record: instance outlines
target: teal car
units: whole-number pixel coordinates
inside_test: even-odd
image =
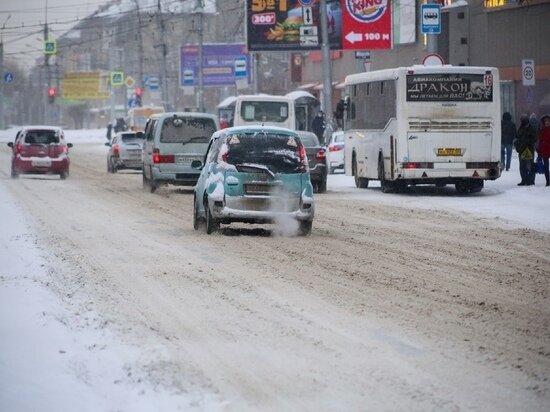
[[[210,141],[204,161],[194,166],[202,169],[194,191],[194,202],[193,225],[197,231],[203,224],[208,234],[217,230],[221,224],[229,224],[235,222],[274,224],[287,229],[294,228],[297,234],[306,235],[311,232],[314,213],[313,187],[311,182],[306,151],[297,132],[284,128],[257,125],[227,128],[214,133]]]

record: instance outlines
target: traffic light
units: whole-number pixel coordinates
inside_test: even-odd
[[[142,92],[143,94],[142,88],[138,87],[136,88],[135,89],[135,95],[136,105],[139,107],[143,106],[142,105]]]
[[[52,87],[54,86],[48,88],[48,95],[49,103],[52,104],[55,102],[56,94],[57,96],[57,91],[56,87]]]

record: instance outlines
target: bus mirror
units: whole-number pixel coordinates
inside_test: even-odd
[[[140,139],[144,139],[145,137],[145,135],[143,131],[139,131],[136,133],[136,137]]]

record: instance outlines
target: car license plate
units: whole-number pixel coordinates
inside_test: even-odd
[[[177,158],[177,164],[179,165],[190,166],[191,164],[195,159],[182,156],[181,156]]]
[[[462,149],[458,148],[438,148],[437,151],[437,155],[440,156],[462,156]]]
[[[32,166],[37,167],[50,167],[51,165],[51,161],[47,159],[36,159],[32,160]]]

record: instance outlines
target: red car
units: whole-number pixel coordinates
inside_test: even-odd
[[[12,148],[11,178],[16,178],[21,174],[58,174],[61,179],[65,179],[69,173],[70,160],[68,154],[68,150],[73,144],[65,142],[64,133],[61,128],[53,126],[24,126],[17,134],[14,142],[9,142],[8,146]]]

